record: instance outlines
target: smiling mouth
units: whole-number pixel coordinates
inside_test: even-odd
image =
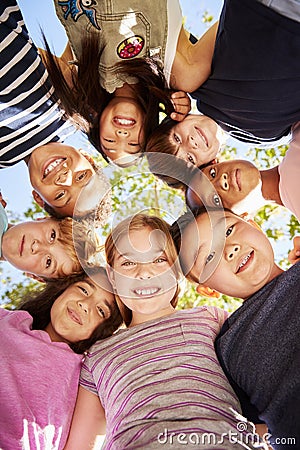
[[[80,317],[76,312],[69,308],[67,308],[68,314],[72,321],[80,325],[82,325],[82,322]]]
[[[118,126],[125,127],[125,128],[134,126],[136,122],[134,119],[122,117],[121,116],[117,116],[113,118],[113,120],[114,124]]]
[[[51,159],[51,160],[47,162],[43,168],[42,174],[42,178],[44,179],[54,170],[63,163],[66,159],[67,158],[54,158],[56,159]]]
[[[251,251],[251,252],[244,257],[240,263],[236,272],[237,273],[239,273],[245,270],[251,262],[253,260],[254,256],[254,250]]]
[[[241,184],[240,173],[240,169],[237,169],[233,171],[231,175],[231,181],[233,185],[233,186],[236,190],[241,191]]]
[[[196,130],[198,135],[199,135],[202,140],[207,147],[208,147],[208,143],[207,139],[205,135],[200,128],[196,127],[195,128]]]
[[[24,248],[25,239],[25,235],[24,234],[20,243],[19,249],[19,253],[20,257],[22,256]]]
[[[134,294],[140,297],[150,297],[156,295],[161,289],[157,287],[152,287],[154,288],[143,288],[135,289],[133,290]]]

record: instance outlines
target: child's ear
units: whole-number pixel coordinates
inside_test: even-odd
[[[203,296],[215,298],[219,298],[221,294],[215,290],[203,284],[198,284],[196,288],[196,292],[201,295]]]
[[[33,197],[35,201],[40,207],[44,208],[44,205],[45,203],[38,193],[34,190],[32,192]]]
[[[248,213],[244,213],[240,215],[245,221],[260,231],[263,232],[263,231],[259,225],[254,221]]]

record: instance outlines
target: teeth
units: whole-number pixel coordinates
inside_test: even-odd
[[[151,295],[156,294],[159,290],[159,288],[147,288],[149,289],[143,288],[145,289],[136,289],[135,292],[139,295]]]
[[[249,259],[251,255],[250,253],[246,256],[244,257],[246,258],[244,258],[239,266],[239,269],[245,265]]]
[[[45,168],[44,173],[44,177],[45,177],[53,170],[63,161],[65,160],[63,158],[59,158],[52,162]]]
[[[133,124],[133,120],[125,119],[116,119],[117,122],[121,125],[131,125]]]

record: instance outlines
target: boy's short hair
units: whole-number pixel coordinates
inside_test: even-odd
[[[69,217],[61,219],[51,218],[57,222],[59,230],[58,242],[63,245],[65,252],[69,257],[73,263],[73,270],[71,275],[76,275],[82,273],[87,262],[92,255],[99,250],[99,240],[92,227],[91,227],[86,223],[76,221]],[[63,278],[70,275],[63,272],[58,273],[59,278]]]

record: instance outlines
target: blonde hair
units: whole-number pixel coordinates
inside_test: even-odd
[[[136,215],[129,217],[118,224],[109,234],[105,242],[105,254],[107,263],[112,269],[114,266],[114,262],[117,250],[117,245],[121,237],[131,231],[137,231],[149,226],[150,230],[161,230],[166,238],[165,254],[169,263],[170,264],[178,282],[181,278],[182,274],[178,258],[178,254],[174,242],[170,233],[170,226],[162,219],[156,216],[152,216],[140,213],[136,214]],[[128,327],[132,319],[132,311],[124,305],[118,295],[116,295],[117,302],[125,323]],[[170,303],[175,308],[178,301],[179,290],[179,285],[177,282],[177,289]]]
[[[58,219],[51,217],[51,219],[57,222],[59,230],[58,242],[63,245],[66,254],[71,260],[73,264],[72,275],[76,275],[82,273],[85,265],[89,259],[95,252],[99,250],[99,240],[93,229],[88,224],[83,221],[80,222],[68,217],[62,219]],[[59,278],[63,278],[69,275],[61,271],[58,274]]]

